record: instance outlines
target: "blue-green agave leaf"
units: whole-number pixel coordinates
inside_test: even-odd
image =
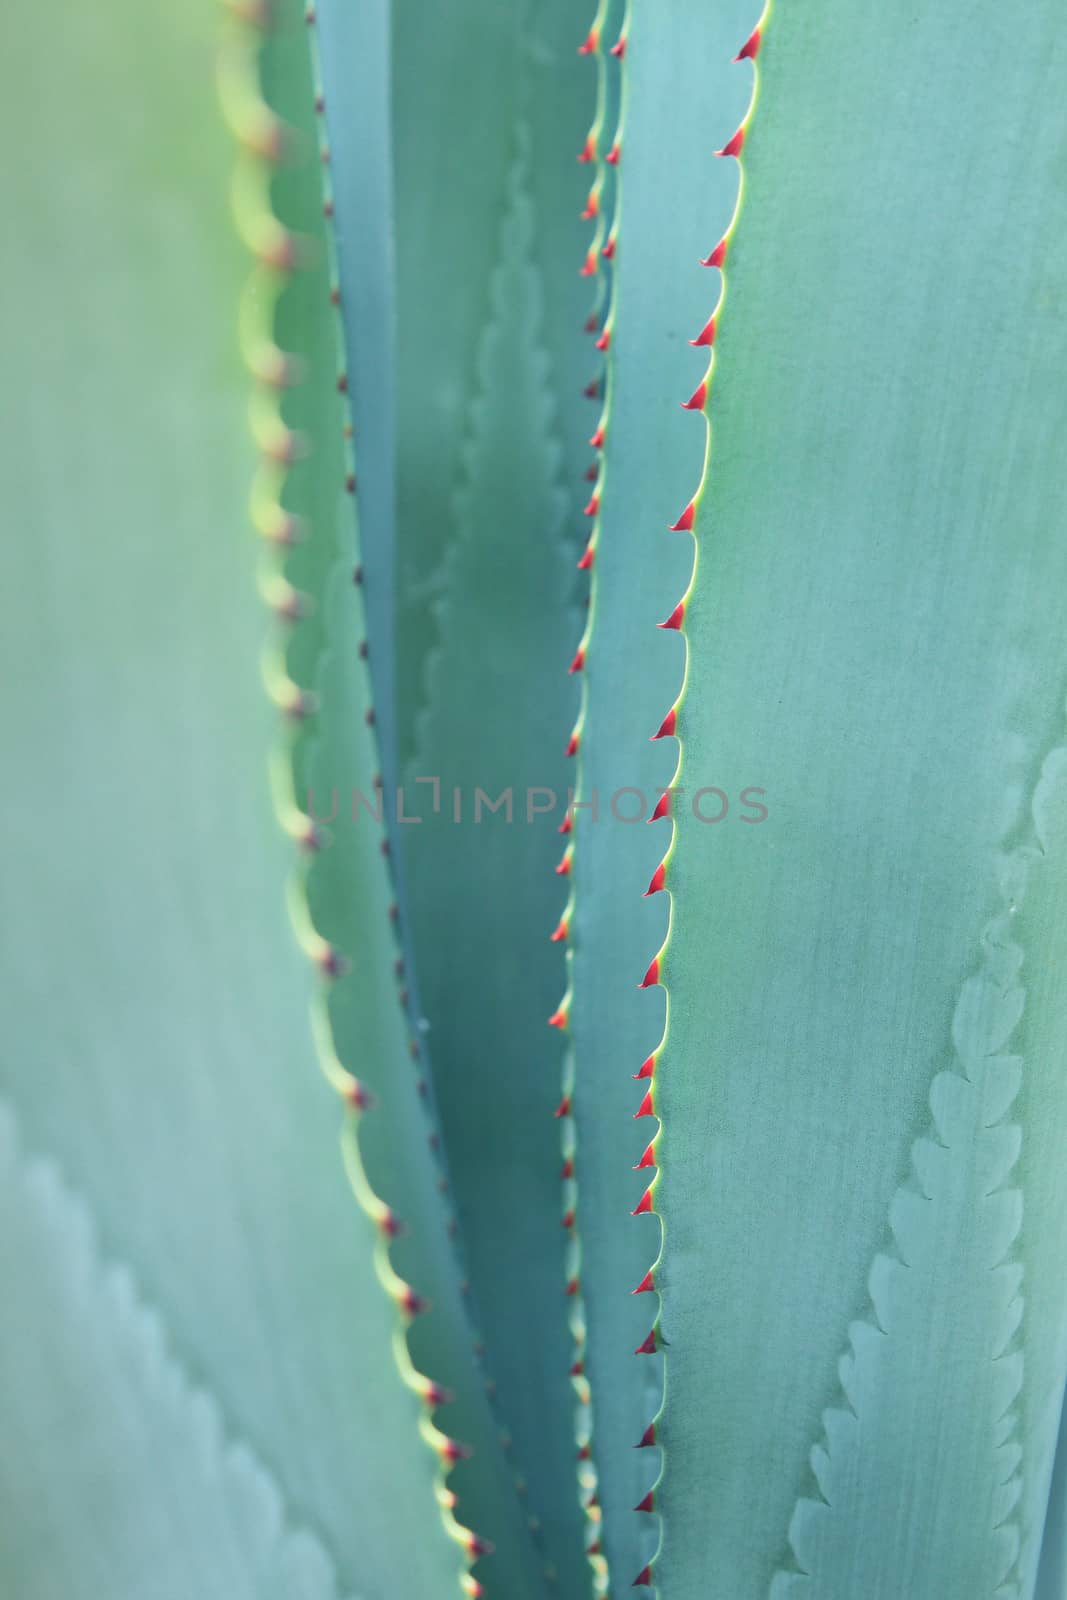
[[[361,1122],[358,1144],[350,1133],[345,1154],[354,1183],[392,1243],[381,1275],[402,1306],[419,1305],[400,1363],[439,1415],[422,1430],[446,1460],[472,1446],[475,1454],[449,1478],[465,1529],[477,1529],[474,1554],[488,1541],[495,1548],[491,1594],[535,1593],[540,1579],[526,1518],[507,1467],[478,1363],[443,1195],[446,1189],[421,1053],[407,1018],[409,981],[394,933],[396,913],[376,740],[377,714],[367,662],[361,594],[368,581],[353,521],[354,485],[344,387],[330,381],[344,358],[332,286],[337,284],[332,185],[320,196],[295,167],[278,170],[271,190],[277,216],[317,261],[290,278],[278,304],[275,330],[283,345],[297,349],[309,379],[287,389],[279,416],[293,437],[310,441],[305,464],[290,467],[280,491],[286,512],[311,533],[283,557],[283,575],[301,597],[301,619],[291,631],[284,657],[287,680],[306,706],[291,745],[292,776],[317,826],[316,846],[299,883],[305,939],[331,973],[314,1021],[328,1071],[353,1073],[377,1103],[377,1113]],[[294,5],[263,55],[263,78],[275,109],[303,142],[312,168],[325,131],[307,41],[316,39]]]
[[[10,1108],[0,1104],[0,1262],[5,1284],[19,1288],[8,1304],[0,1350],[0,1382],[4,1395],[4,1448],[0,1453],[0,1498],[6,1509],[0,1534],[5,1592],[31,1600],[63,1600],[75,1593],[185,1600],[342,1600],[333,1560],[313,1525],[295,1521],[271,1469],[233,1431],[214,1394],[198,1384],[176,1359],[163,1317],[144,1301],[129,1268],[102,1258],[90,1211],[51,1164],[23,1152]]]
[[[896,4],[867,11],[830,4],[778,7],[765,31],[759,100],[743,146],[744,202],[729,241],[710,395],[711,456],[691,514],[698,559],[683,610],[689,665],[676,719],[682,758],[668,871],[672,928],[654,973],[668,988],[669,1026],[656,1071],[657,1167],[651,1200],[663,1223],[658,1338],[666,1353],[660,1553],[650,1579],[671,1600],[705,1597],[710,1574],[738,1597],[1031,1595],[1067,1362],[1060,1241],[1065,1225],[1064,708],[1067,662],[1061,615],[1067,572],[1056,442],[1063,423],[1064,322],[1057,305],[1067,259],[1056,84],[1067,65],[1055,8],[1031,8],[1024,27],[992,3],[960,21]],[[1012,261],[993,274],[1010,224]],[[753,787],[767,815],[737,803]]]
[[[655,1549],[657,1529],[647,1514],[635,1511],[657,1476],[658,1451],[636,1448],[661,1405],[662,1357],[635,1353],[654,1318],[654,1295],[636,1293],[657,1254],[659,1228],[651,1217],[629,1220],[651,1173],[634,1171],[656,1125],[647,1115],[655,1089],[650,1074],[665,1019],[659,991],[638,992],[636,982],[667,931],[665,897],[642,899],[668,843],[669,823],[644,826],[677,763],[672,739],[650,740],[677,695],[683,659],[678,638],[654,626],[670,614],[688,576],[690,553],[665,527],[664,506],[681,505],[699,474],[704,429],[679,413],[679,401],[698,385],[707,353],[685,346],[706,319],[710,274],[701,264],[732,204],[737,181],[728,164],[710,162],[709,152],[728,138],[745,106],[748,89],[728,63],[742,37],[743,5],[688,19],[684,50],[679,48],[680,13],[669,18],[635,4],[623,63],[625,103],[621,130],[609,379],[603,418],[604,443],[592,571],[592,605],[585,635],[579,790],[573,838],[569,1017],[572,1037],[576,1207],[587,1340],[586,1368],[592,1391],[592,1448],[603,1518],[603,1542],[612,1584],[628,1584]]]
[[[236,1491],[251,1521],[226,1533],[261,1554],[256,1593],[458,1593],[470,1562],[464,1534],[438,1504],[443,1472],[418,1379],[404,1353],[401,1316],[374,1278],[397,1290],[383,1255],[381,1203],[356,1204],[338,1143],[344,1113],[316,1065],[308,1011],[322,1000],[288,928],[283,891],[293,854],[269,802],[268,753],[279,748],[278,714],[259,681],[265,623],[246,508],[256,462],[238,334],[261,384],[252,415],[262,459],[254,509],[269,543],[292,530],[268,491],[295,445],[268,399],[300,371],[272,346],[269,309],[294,250],[266,205],[266,160],[279,152],[278,127],[257,96],[250,26],[234,22],[223,49],[223,99],[246,147],[235,192],[240,222],[261,263],[242,301],[249,263],[230,216],[235,151],[215,90],[222,13],[203,0],[164,15],[125,5],[105,23],[67,5],[60,20],[23,11],[8,30],[4,106],[12,127],[38,130],[9,179],[13,231],[2,341],[10,379],[25,399],[4,435],[3,476],[13,535],[3,547],[4,589],[20,598],[3,633],[4,672],[25,682],[9,724],[8,758],[23,780],[7,796],[4,1086],[30,1150],[60,1167],[112,1259],[121,1260],[166,1330],[168,1347],[275,1485]],[[98,1561],[108,1575],[93,1591],[142,1600],[143,1527],[113,1551],[95,1536],[119,1526],[106,1489],[144,1471],[144,1434],[88,1395],[68,1436],[48,1430],[56,1395],[26,1391],[2,1444],[9,1495],[2,1558],[18,1593],[66,1592],[64,1574]],[[40,1472],[77,1473],[82,1492],[57,1499],[46,1543],[25,1546],[39,1476],[19,1470],[18,1447],[29,1431]],[[196,1531],[174,1520],[163,1477],[157,1509],[178,1548],[160,1555],[152,1592],[182,1593]],[[109,1336],[69,1324],[53,1332],[67,1373]],[[276,1533],[280,1502],[287,1522],[313,1532],[322,1556],[296,1567]],[[268,562],[261,583],[284,631],[299,610],[283,574]],[[388,1004],[366,1018],[368,1050],[392,1048]],[[13,1259],[38,1271],[31,1209]],[[381,942],[385,897],[367,908],[366,944]],[[7,1278],[11,1304],[32,1303],[31,1285]],[[307,44],[300,26],[301,86],[310,103]],[[115,1475],[100,1483],[91,1463],[113,1455]],[[237,1555],[220,1545],[216,1571],[226,1574]],[[319,362],[313,329],[301,371]],[[203,1528],[205,1565],[218,1519]],[[286,687],[272,657],[268,685]]]
[[[416,715],[424,700],[427,657],[435,642],[434,608],[446,579],[445,554],[456,536],[455,503],[477,393],[480,340],[490,311],[491,285],[509,193],[518,125],[530,140],[527,184],[537,210],[537,225],[526,248],[540,270],[544,313],[540,337],[559,424],[566,503],[563,536],[577,542],[591,402],[582,392],[595,376],[599,358],[579,332],[590,309],[589,280],[579,275],[589,225],[581,219],[590,170],[575,160],[585,141],[595,102],[594,73],[578,52],[584,20],[569,0],[460,0],[446,6],[435,0],[404,0],[394,7],[393,74],[396,227],[399,720],[402,761],[413,757]]]
[[[559,1041],[544,1025],[562,990],[562,959],[548,939],[562,897],[554,871],[570,773],[562,708],[577,699],[565,669],[578,630],[571,596],[575,563],[562,535],[566,509],[556,420],[541,337],[544,314],[540,277],[530,255],[537,218],[529,189],[530,141],[520,129],[492,292],[491,318],[480,344],[480,387],[455,515],[459,536],[451,550],[437,622],[441,643],[431,660],[427,702],[405,793],[406,809],[424,820],[404,828],[413,894],[414,931],[431,1056],[459,1216],[489,1363],[549,1563],[569,1595],[588,1582],[577,1490],[566,1306],[558,1127],[552,1116],[559,1097]],[[541,814],[529,817],[528,790]]]

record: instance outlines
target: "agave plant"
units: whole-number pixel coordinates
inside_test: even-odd
[[[14,8],[1,68],[10,151],[4,318],[8,757],[0,1240],[6,1306],[0,1343],[0,1570],[4,1600],[594,1600],[636,1589],[672,1600],[1065,1600],[1067,1443],[1056,1456],[1067,1369],[1067,789],[1064,489],[1067,39],[1055,6],[846,7],[821,0],[600,0],[590,26],[567,0],[208,0],[92,8]]]

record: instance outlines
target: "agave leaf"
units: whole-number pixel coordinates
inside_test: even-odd
[[[566,534],[577,541],[589,402],[581,392],[593,375],[591,353],[578,334],[589,309],[588,283],[579,274],[587,225],[581,221],[589,170],[576,162],[592,116],[595,84],[588,63],[577,55],[582,25],[570,0],[463,0],[445,7],[436,0],[404,0],[394,8],[393,80],[398,331],[397,360],[399,718],[402,763],[413,758],[416,716],[425,696],[426,663],[436,639],[433,610],[445,581],[445,553],[458,532],[454,505],[477,392],[480,339],[490,310],[490,294],[520,120],[531,140],[528,186],[537,209],[537,225],[527,249],[540,268],[544,313],[541,335],[557,412],[568,506]]]
[[[67,5],[61,19],[22,12],[8,29],[4,105],[12,127],[37,129],[10,181],[11,234],[3,342],[10,380],[25,400],[4,434],[4,477],[13,536],[4,544],[4,589],[19,598],[2,637],[6,678],[24,681],[9,727],[9,760],[24,780],[7,795],[4,1084],[30,1149],[57,1163],[93,1215],[108,1258],[123,1261],[167,1332],[167,1343],[275,1484],[240,1496],[249,1550],[265,1552],[258,1593],[300,1592],[277,1534],[278,1509],[317,1534],[324,1560],[308,1566],[304,1592],[456,1593],[468,1559],[438,1511],[441,1469],[410,1372],[395,1363],[400,1319],[374,1280],[383,1248],[373,1205],[356,1206],[337,1145],[343,1113],[316,1065],[308,1017],[314,984],[286,925],[283,890],[293,850],[273,815],[265,776],[279,726],[258,674],[265,625],[245,513],[256,457],[246,421],[249,381],[238,354],[236,311],[249,266],[229,211],[235,147],[219,112],[215,84],[219,15],[209,0],[155,15],[127,3],[106,22]],[[110,1412],[86,1395],[78,1446],[45,1430],[56,1396],[39,1395],[38,1470],[82,1486],[59,1501],[45,1549],[9,1548],[18,1572],[33,1560],[35,1592],[52,1593],[92,1546],[98,1525],[115,1528],[115,1508],[96,1505],[89,1463],[116,1454],[115,1477],[145,1476],[143,1433],[124,1424],[97,1438]],[[251,48],[238,28],[222,73],[232,114],[249,146],[238,191],[242,220],[262,255],[275,261],[281,240],[256,187],[277,132],[244,72]],[[286,443],[263,399],[284,371],[256,326],[277,287],[268,265],[254,281],[244,347],[265,381],[254,415],[265,448]],[[25,1427],[4,1434],[10,1531],[32,1522],[36,1477],[11,1471]],[[142,1597],[140,1528],[95,1590]],[[99,1352],[107,1329],[51,1329],[65,1373],[77,1373],[72,1338]],[[162,1548],[152,1590],[179,1592],[191,1553]],[[157,1509],[179,1546],[213,1532],[171,1523],[167,1499]],[[285,614],[291,595],[269,570],[266,594]],[[32,1284],[7,1279],[11,1303],[30,1302]],[[32,1231],[14,1259],[38,1271]],[[380,918],[368,914],[365,944],[381,942]],[[184,1428],[195,1444],[205,1425],[191,1414]],[[231,1571],[235,1553],[219,1548],[219,1572]],[[190,1391],[177,1410],[201,1409]]]
[[[0,1530],[5,1590],[37,1600],[60,1600],[75,1592],[179,1600],[340,1600],[333,1560],[313,1527],[293,1523],[272,1471],[241,1442],[232,1438],[214,1395],[196,1385],[175,1359],[162,1318],[142,1298],[129,1270],[102,1260],[90,1213],[50,1163],[28,1157],[20,1148],[11,1110],[0,1104],[0,1260],[6,1285],[19,1287],[8,1306],[0,1355],[5,1420],[4,1449],[0,1454],[0,1496],[8,1511]]]
[[[1067,259],[1055,84],[1066,65],[1054,7],[1032,9],[1025,29],[991,3],[960,28],[949,17],[894,4],[864,13],[829,5],[779,8],[767,29],[758,106],[744,146],[745,200],[730,245],[710,400],[711,464],[694,512],[698,562],[684,612],[689,667],[677,718],[685,798],[675,804],[670,941],[658,967],[669,994],[669,1030],[658,1066],[655,1207],[663,1222],[660,1337],[666,1349],[661,1553],[651,1577],[672,1600],[705,1595],[710,1571],[736,1595],[1023,1596],[1031,1591],[1065,1373],[1062,1271],[1053,1262],[1065,1221],[1064,1125],[1063,721],[1067,660],[1060,614],[1067,573],[1055,442],[1063,422],[1064,327],[1056,302]],[[697,819],[693,792],[715,785],[730,801],[721,823]],[[1016,246],[1009,271],[991,276],[1009,214]],[[767,820],[736,802],[745,787],[764,788]],[[718,795],[704,795],[705,818],[722,812]]]
[[[310,925],[343,965],[324,998],[316,1023],[338,1065],[358,1075],[374,1096],[380,1112],[361,1125],[359,1145],[350,1140],[346,1156],[359,1184],[364,1174],[375,1197],[387,1207],[382,1220],[393,1241],[386,1276],[396,1295],[411,1287],[424,1305],[407,1337],[412,1360],[449,1397],[428,1436],[447,1452],[449,1435],[474,1457],[455,1470],[448,1486],[459,1495],[459,1515],[497,1550],[487,1581],[495,1594],[533,1594],[539,1585],[539,1564],[492,1416],[463,1297],[457,1253],[448,1235],[453,1225],[440,1196],[447,1188],[443,1165],[429,1154],[438,1145],[418,1044],[407,1019],[410,974],[404,972],[394,931],[396,911],[377,761],[378,681],[367,674],[360,593],[368,577],[354,538],[351,460],[345,442],[345,403],[331,376],[341,358],[339,331],[330,301],[337,265],[323,214],[334,210],[332,184],[323,203],[295,167],[277,174],[272,191],[278,214],[290,229],[319,244],[318,265],[292,279],[278,307],[277,332],[285,346],[293,344],[316,379],[290,389],[281,410],[288,428],[316,444],[303,465],[290,471],[283,490],[284,505],[315,532],[283,561],[285,576],[309,601],[312,613],[294,630],[285,657],[291,679],[317,706],[293,742],[292,761],[298,787],[305,784],[308,810],[329,819],[304,880]],[[274,108],[311,151],[321,137],[302,17],[295,5],[265,54],[264,77]]]
[[[704,435],[698,420],[680,416],[678,403],[699,383],[707,353],[685,347],[705,319],[710,275],[699,263],[710,247],[717,212],[728,214],[737,181],[728,164],[709,162],[707,152],[730,137],[748,90],[728,64],[740,36],[746,7],[735,5],[692,22],[682,51],[673,23],[636,6],[623,62],[625,106],[621,135],[609,377],[589,622],[586,629],[580,769],[581,805],[575,810],[572,901],[569,914],[576,1204],[587,1337],[586,1367],[592,1390],[592,1448],[602,1506],[604,1548],[613,1584],[629,1583],[654,1552],[657,1530],[648,1515],[634,1513],[656,1477],[658,1451],[634,1450],[661,1405],[663,1360],[654,1353],[633,1357],[653,1321],[654,1295],[634,1294],[657,1254],[658,1228],[653,1218],[628,1219],[652,1172],[633,1172],[656,1126],[650,1117],[635,1118],[653,1082],[633,1079],[662,1038],[664,1011],[659,991],[639,992],[636,982],[666,933],[666,897],[641,899],[665,850],[668,822],[644,826],[676,765],[673,740],[650,741],[677,693],[683,661],[678,636],[654,627],[670,614],[687,578],[690,556],[681,541],[664,533],[664,508],[681,503],[698,474]],[[669,183],[664,174],[663,149],[671,150]]]
[[[428,697],[406,797],[424,821],[404,829],[413,891],[414,930],[430,1049],[459,1215],[491,1371],[550,1562],[567,1592],[578,1594],[587,1580],[574,1471],[574,1438],[565,1305],[565,1238],[560,1226],[559,1132],[552,1115],[559,1096],[559,1043],[544,1025],[562,989],[562,959],[547,939],[562,896],[553,871],[570,770],[562,749],[560,708],[576,698],[565,668],[577,629],[569,598],[575,568],[562,536],[566,504],[540,328],[544,314],[539,276],[530,258],[536,216],[528,186],[530,144],[521,130],[492,294],[492,315],[480,345],[481,384],[458,518],[461,534],[449,555],[446,595],[439,608],[440,648],[432,659]],[[416,786],[418,776],[439,781],[441,809],[435,814],[433,785]],[[528,790],[541,814],[529,818]]]

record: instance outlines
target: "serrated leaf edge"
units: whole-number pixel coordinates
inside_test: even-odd
[[[605,475],[604,443],[610,422],[613,362],[611,350],[615,296],[614,268],[620,200],[619,156],[625,115],[626,53],[631,1],[626,0],[617,41],[605,38],[613,0],[598,0],[594,18],[580,51],[596,60],[597,102],[594,120],[578,159],[597,163],[586,212],[595,225],[581,271],[594,279],[593,306],[585,332],[601,331],[596,347],[603,352],[602,372],[585,391],[599,390],[603,400],[600,418],[590,442],[597,454],[596,474],[586,512],[592,519],[592,530],[580,566],[590,573],[587,620],[569,670],[581,676],[579,711],[566,749],[575,759],[574,798],[580,803],[585,768],[580,741],[588,704],[586,669],[595,634],[597,576],[595,558],[601,527],[600,509]],[[555,1113],[561,1124],[562,1184],[561,1209],[569,1240],[563,1289],[568,1300],[573,1359],[570,1374],[574,1393],[578,1491],[587,1526],[587,1552],[595,1595],[603,1599],[609,1592],[611,1577],[602,1546],[593,1395],[584,1367],[586,1320],[582,1288],[577,1126],[572,1107],[578,1069],[575,1045],[569,1033],[562,1063],[561,1101]],[[575,841],[570,838],[556,872],[569,881],[569,896],[552,938],[566,944],[566,992],[548,1024],[568,1031],[574,984],[573,930],[577,890]],[[606,121],[613,56],[621,79],[618,122],[608,146]],[[569,810],[563,826],[569,835],[573,814]]]
[[[260,55],[272,18],[267,0],[222,0],[229,16],[219,57],[218,82],[223,111],[238,145],[233,185],[233,208],[238,231],[256,261],[237,314],[242,354],[255,383],[250,405],[251,429],[261,457],[251,491],[251,519],[266,548],[259,575],[260,593],[283,629],[298,627],[305,603],[284,574],[284,552],[304,533],[282,503],[288,467],[302,445],[284,425],[280,400],[282,384],[300,381],[292,359],[278,348],[273,337],[275,310],[292,272],[299,270],[307,248],[276,218],[271,201],[271,177],[286,148],[287,132],[266,101],[260,85]],[[462,1555],[457,1587],[472,1598],[484,1592],[470,1568],[489,1544],[457,1519],[447,1476],[463,1449],[434,1426],[433,1410],[440,1401],[440,1387],[414,1367],[406,1340],[410,1322],[426,1308],[413,1288],[396,1274],[391,1259],[392,1216],[367,1179],[359,1148],[359,1123],[373,1109],[369,1092],[338,1058],[328,1008],[329,983],[344,969],[344,957],[317,932],[309,909],[307,887],[310,860],[320,841],[316,822],[297,804],[294,761],[302,724],[314,708],[314,698],[289,678],[280,646],[272,640],[263,657],[264,686],[280,712],[281,732],[270,759],[270,784],[277,820],[299,851],[285,894],[297,943],[320,976],[311,1012],[312,1034],[321,1070],[346,1107],[343,1162],[357,1203],[379,1229],[374,1270],[398,1311],[392,1350],[402,1381],[420,1399],[419,1432],[436,1463],[435,1492],[443,1527]],[[324,148],[323,102],[313,7],[305,10],[320,143]],[[344,348],[336,290],[333,297],[338,353]],[[354,495],[356,484],[350,444],[347,489]],[[337,386],[344,391],[344,362],[340,362]],[[324,212],[329,219],[331,203],[324,184]]]
[[[736,63],[752,61],[753,86],[748,108],[734,136],[714,155],[738,161],[738,189],[732,216],[722,238],[702,264],[720,271],[719,294],[709,319],[690,341],[694,347],[710,349],[706,375],[693,395],[680,403],[684,409],[703,415],[707,434],[700,481],[692,497],[668,529],[688,535],[693,541],[693,565],[687,589],[669,618],[659,626],[678,630],[684,639],[685,659],[681,688],[660,732],[678,739],[678,762],[669,788],[678,787],[685,763],[684,702],[688,678],[689,642],[685,627],[685,608],[697,580],[699,553],[693,525],[709,479],[712,439],[709,404],[714,362],[715,329],[725,303],[727,284],[725,264],[729,243],[737,228],[744,198],[743,145],[757,105],[759,90],[758,54],[770,16],[773,0],[767,0],[758,22],[734,59]],[[663,1298],[656,1290],[657,1311],[649,1334],[636,1354],[663,1350],[663,1399],[640,1444],[656,1442],[662,1448],[660,1472],[647,1497],[647,1510],[659,1518],[658,1542],[653,1557],[632,1581],[632,1587],[650,1589],[658,1598],[660,1591],[654,1572],[666,1538],[662,1516],[655,1512],[658,1489],[670,1470],[668,1442],[663,1437],[669,1383],[670,1353],[660,1337],[659,1324]],[[677,838],[677,825],[671,816],[669,844],[648,891],[668,893],[668,923],[665,938],[642,979],[642,985],[661,984],[666,999],[663,1037],[649,1059],[658,1072],[669,1047],[671,996],[669,977],[669,950],[673,921],[673,900],[669,887],[669,869]],[[656,1189],[664,1178],[657,1148],[667,1131],[659,1118],[659,1128],[640,1163],[656,1167],[656,1173],[636,1209],[657,1215]],[[648,1272],[653,1284],[664,1262],[667,1246],[661,1219],[660,1249]],[[654,1114],[654,1076],[649,1113]]]

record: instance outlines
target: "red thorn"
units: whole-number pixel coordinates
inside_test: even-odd
[[[584,1375],[584,1365],[583,1360],[579,1359],[574,1362],[569,1370],[570,1377],[579,1377]]]
[[[602,1552],[602,1542],[598,1539],[586,1548],[586,1556],[600,1555]]]
[[[622,35],[611,49],[611,55],[620,59],[625,55],[627,41],[625,35]]]
[[[643,897],[650,897],[654,894],[663,890],[665,881],[665,862],[661,862],[654,873],[651,879],[648,887],[644,893]]]
[[[584,387],[583,392],[584,397],[593,400],[600,398],[600,384],[598,378],[594,378]]]
[[[707,379],[701,381],[701,382],[687,401],[681,403],[681,408],[691,411],[703,411],[707,396]]]
[[[668,531],[691,531],[693,526],[695,511],[695,501],[690,501],[681,514],[675,524],[671,525]]]
[[[652,1512],[653,1508],[653,1493],[651,1489],[633,1509],[637,1512]]]
[[[597,450],[604,446],[605,433],[604,425],[601,423],[597,428],[594,434],[589,440],[590,446]]]
[[[424,1391],[424,1399],[429,1406],[436,1407],[447,1405],[453,1402],[455,1397],[452,1391],[445,1388],[431,1380]]]
[[[644,1448],[654,1446],[656,1441],[656,1437],[655,1422],[649,1424],[638,1443],[634,1448]]]
[[[595,342],[595,348],[600,351],[607,351],[610,345],[611,339],[610,329],[605,328],[601,335]]]
[[[638,1575],[633,1582],[632,1587],[647,1586],[652,1586],[651,1565],[646,1565]]]
[[[649,1089],[644,1096],[638,1110],[634,1115],[634,1120],[645,1116],[654,1115],[653,1094],[653,1090]]]
[[[554,1113],[555,1118],[560,1119],[570,1114],[571,1108],[571,1097],[567,1094],[561,1101]]]
[[[567,938],[568,931],[566,918],[562,917],[550,938],[550,942],[564,942]]]
[[[568,835],[572,832],[573,824],[573,819],[572,814],[568,812],[559,826],[557,832],[562,835]]]
[[[635,1209],[631,1213],[632,1217],[653,1212],[652,1188],[651,1184],[643,1194]]]
[[[634,1081],[641,1081],[653,1078],[655,1067],[655,1054],[651,1054],[645,1060],[637,1073],[632,1075]]]
[[[708,267],[722,268],[724,263],[728,244],[727,238],[723,237],[707,258],[702,259],[701,265]]]
[[[399,1302],[403,1310],[408,1316],[413,1318],[428,1309],[428,1302],[420,1296],[409,1286],[405,1286],[403,1291],[399,1298]]]
[[[578,1294],[579,1284],[577,1278],[571,1278],[568,1282],[565,1289],[565,1295],[572,1298]]]
[[[576,1459],[580,1460],[587,1460],[591,1459],[591,1446],[587,1443],[579,1448]]]
[[[650,964],[641,982],[638,987],[643,989],[651,986],[655,986],[659,981],[659,958],[657,954]]]
[[[572,757],[576,756],[579,746],[579,734],[577,730],[572,733],[564,752],[567,757]]]
[[[565,1028],[567,1024],[567,1015],[564,1009],[560,1006],[548,1019],[548,1025],[554,1027],[561,1029]],[[563,1115],[567,1113],[558,1109],[556,1115]]]
[[[345,1083],[343,1091],[343,1097],[352,1108],[360,1112],[367,1110],[373,1103],[372,1097],[364,1084],[354,1077],[350,1077]]]
[[[556,875],[562,876],[566,876],[570,874],[571,857],[570,850],[568,849],[555,869]]]
[[[739,156],[743,146],[745,135],[745,130],[743,125],[735,133],[725,146],[714,154],[725,157],[730,156],[734,157]]]
[[[566,1230],[573,1230],[575,1223],[575,1212],[572,1207],[566,1211],[561,1220],[561,1226]]]
[[[618,164],[620,157],[620,148],[616,140],[605,157],[605,161],[609,164],[614,165]]]
[[[597,267],[596,252],[591,246],[584,260],[580,271],[580,275],[585,276],[591,276],[596,273]]]
[[[716,332],[716,318],[712,315],[696,338],[688,341],[693,348],[710,347],[714,343]],[[696,392],[702,396],[699,406],[703,406],[703,399],[706,395],[706,380]],[[697,409],[693,402],[696,398],[695,394],[691,401],[687,403],[687,409]]]
[[[332,945],[324,945],[315,959],[320,971],[327,977],[332,979],[339,976],[346,970],[344,958]]]
[[[595,138],[592,132],[590,132],[577,158],[580,163],[586,163],[590,162],[595,158],[596,152]]]
[[[468,1532],[465,1542],[468,1553],[474,1559],[494,1553],[495,1547],[492,1542],[472,1532]]]
[[[678,603],[669,618],[657,625],[659,629],[680,630],[684,618],[685,604],[684,600]]]
[[[613,231],[609,236],[601,251],[601,255],[608,260],[612,260],[615,255],[617,242],[615,233]]]
[[[596,463],[592,463],[586,470],[584,474],[584,481],[594,483],[596,482],[599,476],[599,468]]]
[[[446,1461],[453,1465],[460,1461],[469,1459],[472,1453],[471,1448],[451,1439],[445,1439],[439,1447],[440,1454]]]
[[[594,560],[594,545],[591,538],[577,566],[578,570],[588,570],[592,568]]]
[[[378,1221],[379,1229],[386,1238],[393,1239],[399,1236],[403,1229],[403,1223],[392,1210],[386,1207],[379,1216]]]
[[[568,1157],[565,1161],[561,1170],[561,1180],[567,1180],[573,1178],[574,1172],[574,1166],[573,1159]]]
[[[599,509],[599,495],[594,491],[584,509],[584,515],[591,517],[595,517]]]
[[[654,1290],[653,1271],[650,1269],[636,1288],[630,1292],[635,1295]]]
[[[656,1165],[656,1160],[653,1148],[654,1141],[647,1146],[641,1159],[632,1170],[639,1170],[643,1168],[652,1167]]]
[[[635,1350],[634,1354],[647,1353],[655,1353],[658,1347],[655,1328],[653,1328],[643,1341]]]
[[[661,796],[648,820],[650,823],[663,818],[670,814],[671,806],[671,800],[670,791],[666,789]]]
[[[598,215],[599,207],[599,202],[595,187],[588,195],[585,206],[580,215],[581,220],[591,220]]]
[[[588,334],[592,334],[597,331],[599,324],[599,320],[596,313],[592,312],[587,318],[583,326],[583,331]]]
[[[741,49],[737,56],[733,58],[734,62],[739,62],[746,58],[754,60],[758,53],[761,43],[761,28],[757,26]]]
[[[676,728],[677,712],[676,707],[672,707],[663,720],[658,729],[651,737],[651,742],[664,737],[674,736]]]
[[[578,53],[582,55],[588,55],[593,53],[597,50],[599,42],[599,32],[597,28],[593,27],[583,42],[578,48]]]
[[[568,669],[569,674],[574,674],[583,670],[585,659],[585,654],[584,645],[579,647]]]

